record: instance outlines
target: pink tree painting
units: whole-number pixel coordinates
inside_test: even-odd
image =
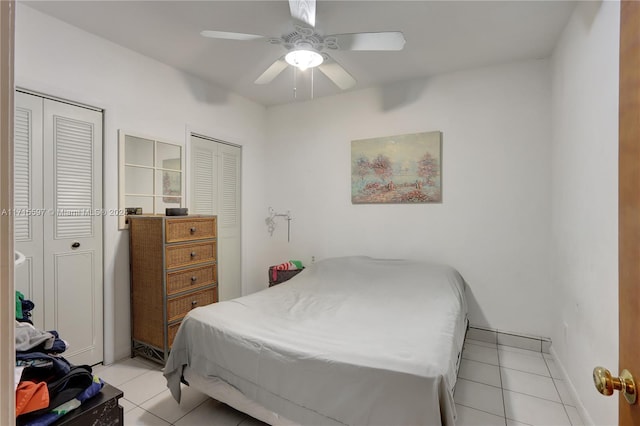
[[[352,154],[352,202],[356,204],[379,203],[436,203],[442,201],[441,174],[441,156],[442,132],[437,131],[378,138],[355,140],[351,142]]]

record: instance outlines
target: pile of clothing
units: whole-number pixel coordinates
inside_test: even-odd
[[[296,275],[304,269],[305,269],[301,261],[297,260],[288,260],[290,261],[269,267],[269,284],[270,286],[281,283],[290,279]]]
[[[16,425],[21,426],[29,425],[46,426],[78,407],[85,401],[99,393],[105,383],[92,373],[92,368],[86,365],[74,366],[61,355],[68,347],[67,342],[61,338],[55,330],[43,331],[33,326],[30,312],[34,307],[33,303],[25,298],[20,292],[16,292],[15,346],[16,350],[15,382],[16,402]]]

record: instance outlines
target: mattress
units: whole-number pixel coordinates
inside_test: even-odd
[[[186,365],[190,374],[222,381],[261,407],[297,424],[398,425],[455,424],[455,408],[453,393],[459,360],[467,324],[464,280],[456,270],[447,266],[407,260],[388,260],[363,257],[326,259],[313,265],[291,280],[254,294],[192,310],[184,319],[175,339],[164,373],[173,396],[179,401],[181,379]]]

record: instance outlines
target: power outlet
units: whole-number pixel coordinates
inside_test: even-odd
[[[311,262],[314,263],[315,263],[315,256],[312,256],[311,258]]]
[[[569,326],[567,322],[565,321],[563,324],[564,340],[566,344],[568,344],[569,336]]]

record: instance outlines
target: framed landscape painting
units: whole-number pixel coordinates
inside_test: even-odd
[[[442,201],[441,170],[442,131],[428,132],[351,141],[352,169],[351,177],[352,203],[356,204],[389,203],[437,203]]]

